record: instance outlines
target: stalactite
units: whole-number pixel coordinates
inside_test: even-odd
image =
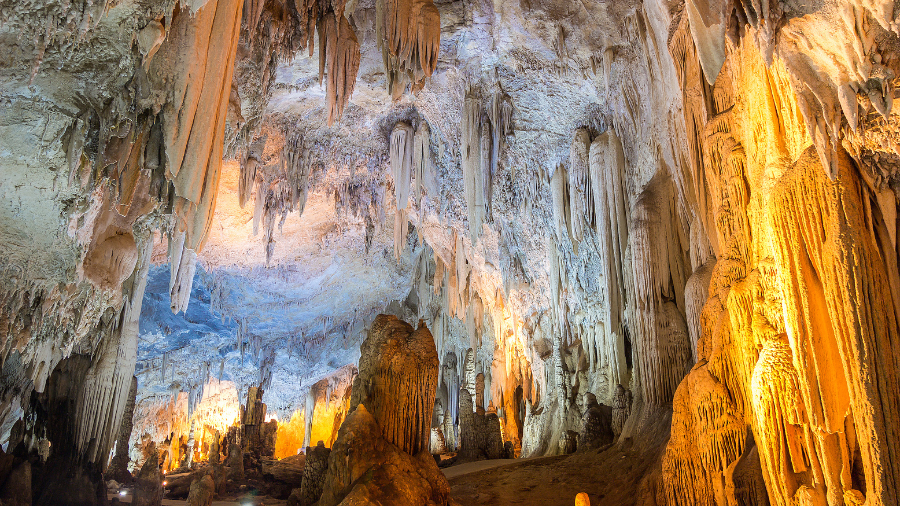
[[[673,204],[671,182],[666,173],[656,175],[639,197],[633,208],[631,226],[628,234],[632,256],[632,270],[634,274],[636,331],[638,365],[644,400],[654,404],[664,404],[670,401],[678,384],[690,367],[692,353],[690,341],[683,315],[685,277],[684,270],[685,258]]]
[[[355,33],[346,17],[339,14],[327,13],[317,22],[317,27],[320,37],[320,83],[323,77],[323,69],[327,68],[327,82],[326,87],[329,110],[328,115],[328,125],[331,126],[335,120],[340,118],[347,103],[354,90],[356,78],[360,64],[360,46]]]
[[[512,105],[508,95],[497,89],[493,94],[491,98],[490,113],[491,137],[493,142],[491,152],[490,174],[492,179],[497,178],[499,169],[499,159],[505,137],[512,133]]]
[[[698,353],[698,344],[701,334],[701,313],[706,302],[709,297],[709,287],[716,259],[712,259],[695,271],[687,281],[685,289],[686,317],[686,322],[691,341],[692,355],[693,362],[697,362],[702,356]]]
[[[394,234],[394,249],[395,259],[399,261],[400,256],[405,248],[408,226],[407,211],[414,160],[414,132],[411,126],[405,123],[398,123],[394,128],[391,135],[390,152],[390,162],[393,177],[397,210],[395,215]]]
[[[390,152],[390,161],[394,184],[397,209],[402,210],[407,209],[414,159],[414,132],[411,126],[405,123],[398,123],[394,128],[391,135]]]
[[[239,205],[243,208],[250,197],[253,184],[256,178],[257,168],[259,162],[255,155],[250,154],[241,161],[239,187]]]
[[[281,161],[282,169],[287,176],[291,190],[291,201],[289,209],[296,210],[301,217],[307,202],[309,190],[309,180],[312,168],[309,158],[309,153],[304,142],[304,138],[300,133],[289,137],[283,147]]]
[[[186,242],[187,234],[183,232],[177,232],[169,241],[170,272],[171,272],[169,287],[172,313],[186,312],[197,264],[197,254],[195,250],[189,249]]]
[[[874,465],[894,466],[900,456],[900,442],[897,438],[895,418],[900,409],[896,395],[887,393],[878,385],[896,384],[898,356],[889,339],[898,332],[883,261],[866,236],[865,218],[858,200],[859,182],[852,177],[852,163],[844,157],[837,158],[838,176],[833,184],[819,167],[819,160],[809,148],[785,175],[771,197],[776,266],[793,281],[782,288],[786,307],[795,309],[785,311],[785,327],[790,328],[795,367],[799,370],[798,385],[810,426],[822,435],[818,452],[830,494],[841,495],[841,483],[833,481],[848,464],[835,456],[837,451],[846,452],[846,443],[842,446],[836,439],[847,424],[847,413],[851,412],[866,476],[866,495],[873,497],[893,497],[897,493],[891,472],[875,472]],[[812,233],[809,224],[818,224],[820,232]],[[877,385],[872,382],[873,377],[880,378]],[[845,484],[844,493],[851,489]]]
[[[484,187],[484,178],[481,173],[482,166],[481,139],[480,131],[481,115],[480,97],[470,90],[465,99],[461,128],[461,151],[464,185],[468,214],[470,238],[474,244],[480,235],[485,216]]]
[[[168,34],[152,61],[149,74],[171,81],[170,85],[176,90],[185,90],[182,94],[174,93],[180,99],[166,103],[162,110],[168,120],[164,132],[165,150],[167,158],[166,171],[174,185],[175,197],[174,207],[179,219],[179,231],[185,232],[184,248],[193,252],[201,248],[210,228],[219,180],[224,142],[225,121],[239,36],[241,0],[222,0],[209,9],[199,9],[194,16],[178,16],[168,30]],[[191,46],[191,55],[209,55],[193,58],[180,57],[185,41]],[[228,49],[218,50],[213,43]],[[191,280],[187,280],[188,293]]]
[[[382,50],[385,69],[388,79],[388,91],[395,98],[404,91],[401,87],[406,79],[414,83],[420,82],[425,78],[431,76],[436,67],[440,44],[440,17],[437,9],[432,0],[376,0],[376,39],[378,46]]]
[[[433,198],[438,198],[438,182],[430,145],[430,128],[427,122],[422,121],[416,131],[414,138],[414,145],[413,160],[415,176],[415,190],[414,194],[417,201],[425,194]]]
[[[625,357],[626,321],[626,304],[632,294],[627,293],[626,286],[630,277],[630,260],[626,255],[629,239],[628,235],[630,216],[625,185],[625,162],[621,143],[613,130],[608,130],[593,140],[589,152],[590,174],[596,220],[596,231],[599,237],[598,245],[604,282],[600,284],[607,302],[603,310],[608,342],[602,349],[610,350],[613,379],[609,384],[629,384],[631,379],[627,364],[630,357]]]
[[[492,131],[494,128],[487,113],[482,110],[480,121],[480,162],[479,173],[482,181],[481,186],[483,194],[481,200],[483,203],[483,220],[490,221],[491,217],[491,206],[493,186],[494,170],[494,161],[496,155],[493,149],[494,143],[492,139]]]
[[[576,243],[572,231],[572,214],[570,206],[571,202],[569,191],[568,176],[568,170],[560,163],[556,168],[550,180],[551,191],[553,206],[552,213],[557,240],[562,242],[564,238],[568,238],[575,246]]]
[[[591,173],[589,161],[589,154],[591,143],[590,132],[584,128],[577,129],[570,150],[568,176],[568,183],[571,212],[571,233],[573,242],[579,243],[583,240],[585,229],[593,222],[594,210],[594,197],[592,188]]]

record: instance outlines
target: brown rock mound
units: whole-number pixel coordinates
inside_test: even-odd
[[[364,405],[360,404],[348,417],[340,429],[338,437],[330,455],[323,493],[318,505],[331,506],[339,504],[425,505],[449,505],[449,485],[426,448],[414,457],[404,452],[381,436],[382,429]]]

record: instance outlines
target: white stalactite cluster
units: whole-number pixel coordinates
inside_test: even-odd
[[[437,194],[437,177],[434,169],[430,144],[430,128],[423,119],[417,130],[407,123],[402,122],[395,125],[390,136],[389,156],[391,172],[393,178],[396,209],[394,228],[394,259],[399,260],[405,249],[409,223],[408,211],[411,188],[414,184],[413,197],[419,208],[426,194],[434,198]]]
[[[468,214],[470,238],[474,244],[481,233],[482,225],[490,221],[492,192],[495,178],[498,177],[499,159],[504,139],[512,130],[512,106],[508,98],[500,90],[490,96],[488,107],[483,106],[481,94],[476,87],[470,87],[467,91],[462,113],[460,156],[463,170],[463,177]]]

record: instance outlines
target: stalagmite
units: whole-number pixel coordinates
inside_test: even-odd
[[[613,433],[616,438],[620,435],[625,424],[631,412],[632,395],[630,391],[625,389],[621,384],[617,385],[613,399],[611,428]]]
[[[331,450],[327,448],[319,441],[315,447],[307,448],[307,455],[306,464],[304,468],[302,484],[300,490],[300,504],[305,506],[316,504],[322,494],[326,474],[328,466],[328,461]]]
[[[438,360],[432,334],[421,324],[417,330],[393,316],[379,315],[374,321],[367,337],[361,347],[361,358],[358,377],[354,384],[351,399],[351,405],[365,404],[377,421],[386,439],[410,455],[429,448],[431,419],[437,385]]]
[[[461,388],[459,392],[459,448],[458,452],[461,457],[465,459],[475,459],[477,450],[474,408],[471,393],[465,388]]]
[[[403,451],[382,437],[380,433],[380,427],[373,415],[369,413],[364,404],[359,404],[350,414],[342,427],[328,460],[328,470],[325,478],[323,494],[318,504],[322,506],[335,506],[347,499],[345,503],[374,504],[386,504],[397,501],[406,504],[429,504],[444,506],[450,503],[449,484],[437,466],[433,457],[425,448],[414,456]]]
[[[149,457],[141,468],[136,478],[136,482],[132,502],[136,506],[160,506],[163,495],[163,488],[161,485],[162,480],[159,468],[158,456],[155,445],[151,444]]]
[[[130,297],[126,302],[117,328],[104,339],[98,359],[88,371],[83,380],[82,390],[77,402],[76,443],[79,450],[93,463],[107,458],[118,436],[117,431],[128,402],[136,359],[139,321],[147,280],[147,272],[150,267],[151,245],[148,241],[141,254],[128,288]]]
[[[581,430],[578,437],[577,446],[578,451],[584,451],[591,448],[598,448],[613,442],[616,436],[612,428],[614,410],[608,406],[605,406],[597,403],[596,398],[592,393],[585,394],[585,410],[581,420]]]

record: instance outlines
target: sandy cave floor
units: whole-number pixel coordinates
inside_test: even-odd
[[[518,461],[485,461],[473,463],[483,465],[464,474],[448,476],[451,488],[451,497],[462,505],[572,505],[578,492],[587,492],[593,505],[623,505],[634,504],[639,484],[656,460],[652,456],[655,452],[622,451],[614,448],[602,452],[596,450],[580,454],[529,459]]]
[[[593,506],[631,505],[637,502],[642,483],[649,475],[660,471],[661,455],[669,438],[671,411],[659,410],[654,420],[649,420],[639,440],[633,441],[628,440],[610,447],[567,455],[515,460],[479,461],[443,469],[451,487],[451,497],[462,506],[479,505],[574,505],[576,493],[587,492]],[[658,493],[651,486],[645,491],[652,494]]]
[[[641,482],[658,460],[662,446],[644,450],[635,449],[625,450],[614,447],[602,451],[596,450],[568,455],[536,458],[488,460],[466,463],[443,469],[451,487],[451,496],[460,506],[479,505],[573,505],[576,493],[588,492],[592,505],[633,505],[638,497],[636,492]],[[246,495],[226,500],[215,500],[211,506],[285,506],[287,501],[261,496]],[[188,504],[186,500],[163,499],[162,506],[180,506]],[[116,497],[124,504],[131,503],[130,496]]]

